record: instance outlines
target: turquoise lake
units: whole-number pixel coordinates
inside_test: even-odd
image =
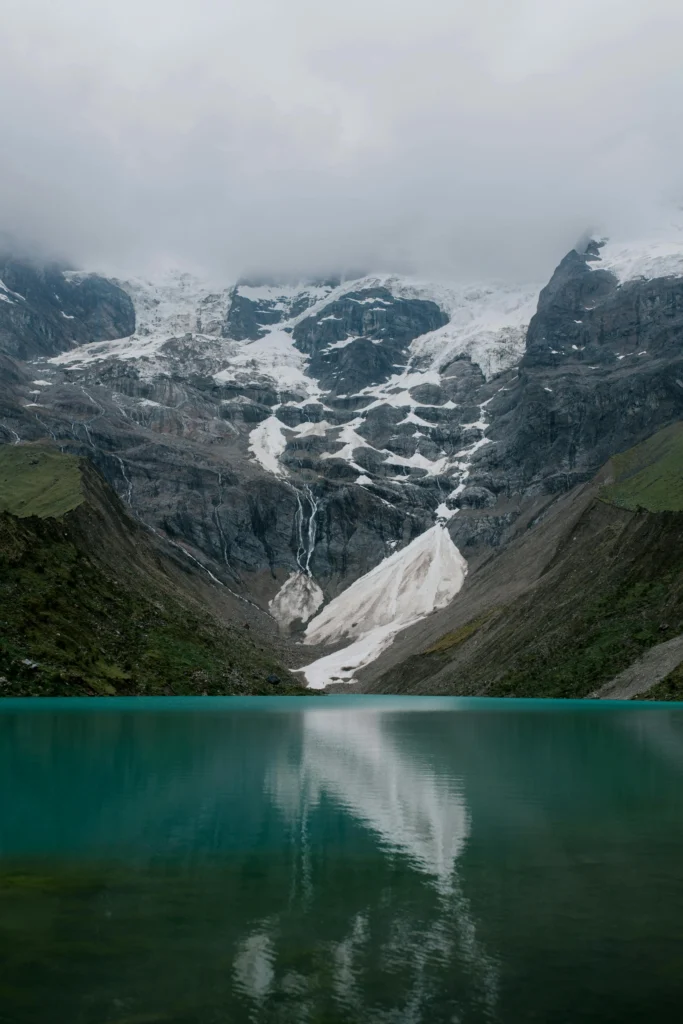
[[[358,697],[0,701],[0,1024],[280,1024],[473,1024],[674,1022],[683,1018],[683,705]]]

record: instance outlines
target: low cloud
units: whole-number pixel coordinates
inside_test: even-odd
[[[164,0],[122,0],[111,6],[79,0],[5,0],[0,48],[0,229],[80,265],[120,272],[148,272],[165,263],[196,267],[222,278],[248,273],[297,275],[363,268],[466,278],[491,277],[541,279],[585,231],[626,233],[645,230],[662,206],[683,197],[683,141],[678,124],[683,95],[683,70],[679,53],[683,16],[679,0],[421,0],[347,0],[343,6],[303,0]]]

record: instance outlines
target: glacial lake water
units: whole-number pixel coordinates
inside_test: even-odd
[[[477,1024],[674,1022],[683,1016],[683,705],[339,697],[304,699],[0,700],[0,1024],[281,1024]]]

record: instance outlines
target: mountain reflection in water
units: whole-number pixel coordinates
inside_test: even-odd
[[[683,708],[562,703],[343,698],[293,700],[4,702],[0,707],[0,1018],[16,1024],[133,1024],[137,1022],[421,1022],[669,1020],[683,993],[681,950],[683,910]]]

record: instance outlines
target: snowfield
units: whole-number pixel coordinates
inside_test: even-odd
[[[347,638],[351,643],[341,650],[320,659],[302,669],[310,688],[322,688],[332,682],[352,682],[357,671],[377,658],[390,644],[398,632],[450,603],[463,586],[467,571],[467,563],[453,543],[446,528],[439,522],[402,549],[389,556],[332,601],[308,626],[305,633],[305,644],[335,644]]]
[[[287,475],[285,468],[280,464],[279,459],[285,450],[287,441],[284,432],[284,425],[274,414],[261,422],[249,435],[249,449],[255,459],[265,471],[277,476],[283,476]]]
[[[658,228],[645,239],[629,239],[609,238],[605,240],[600,252],[601,259],[592,264],[595,268],[608,270],[615,274],[621,283],[641,278],[650,279],[674,276],[683,276],[683,210],[679,209],[662,218]]]
[[[313,616],[323,602],[324,598],[323,592],[311,575],[302,570],[291,574],[288,579],[269,604],[269,612],[281,626],[287,627],[299,620],[306,622]]]
[[[136,332],[129,337],[79,346],[50,360],[52,364],[79,368],[111,358],[123,361],[145,361],[142,370],[143,376],[152,377],[164,372],[163,361],[159,363],[160,350],[169,339],[193,335],[198,344],[214,340],[219,333],[229,302],[230,288],[223,288],[217,291],[211,285],[186,272],[171,271],[153,281],[140,278],[115,281],[133,300],[136,318]],[[64,275],[69,279],[86,275],[66,271]]]

